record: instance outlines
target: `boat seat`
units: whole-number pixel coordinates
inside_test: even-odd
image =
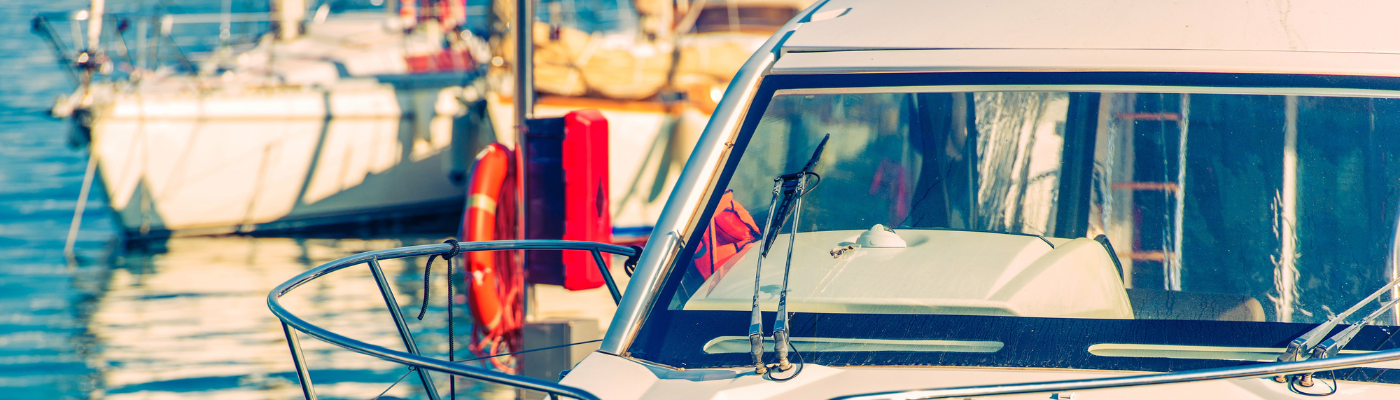
[[[1128,288],[1126,291],[1136,319],[1174,320],[1202,320],[1264,322],[1266,318],[1263,308],[1257,299],[1244,295]]]

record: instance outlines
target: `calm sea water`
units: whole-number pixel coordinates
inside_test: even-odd
[[[300,398],[301,394],[278,322],[267,309],[264,298],[271,287],[313,266],[361,251],[437,242],[443,237],[324,239],[220,237],[176,239],[132,246],[121,242],[98,184],[85,207],[77,247],[80,263],[70,266],[62,252],[82,184],[87,153],[68,146],[69,122],[50,118],[46,112],[58,95],[71,93],[76,85],[64,74],[44,40],[29,31],[30,20],[37,12],[85,9],[87,0],[16,0],[0,2],[0,167],[0,397],[8,399],[57,399]],[[402,347],[368,271],[358,267],[329,276],[296,291],[284,301],[298,315],[342,334],[390,348]],[[408,369],[306,339],[302,340],[321,398],[372,398],[404,374]],[[416,314],[421,288],[422,259],[385,263],[406,315]],[[446,350],[441,296],[426,322],[411,321],[423,351],[441,356]],[[415,377],[408,377],[387,393],[408,398],[423,397]],[[468,397],[493,397],[503,391],[462,381],[457,388]],[[217,10],[219,1],[177,2],[187,8]],[[108,0],[108,10],[134,9],[140,3]],[[435,293],[445,293],[444,281],[438,278]],[[468,329],[467,321],[459,320],[458,332]],[[436,380],[445,390],[447,379],[438,375]],[[235,0],[240,8],[251,2]]]

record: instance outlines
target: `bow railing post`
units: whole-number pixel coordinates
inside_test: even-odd
[[[317,397],[313,389],[312,383],[302,350],[295,331],[284,322],[281,325],[289,346],[300,385],[306,400],[316,400]]]
[[[401,338],[408,352],[415,355],[420,355],[411,331],[407,325],[391,288],[378,262],[378,257],[368,259],[367,263],[378,286],[386,305],[389,309],[393,320]],[[417,372],[424,389],[431,400],[439,400],[439,395],[430,375],[427,371],[420,368]]]

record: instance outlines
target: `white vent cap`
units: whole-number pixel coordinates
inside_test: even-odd
[[[864,248],[904,248],[908,246],[905,241],[893,231],[881,224],[877,224],[860,235],[856,242]]]

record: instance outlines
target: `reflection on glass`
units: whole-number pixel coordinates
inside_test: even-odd
[[[983,92],[857,93],[778,93],[768,105],[726,187],[735,203],[716,215],[742,211],[754,221],[764,221],[774,176],[798,170],[825,133],[832,137],[818,169],[822,181],[806,198],[793,262],[792,307],[813,312],[934,313],[1074,317],[1066,312],[1030,313],[1004,291],[1040,269],[1054,246],[1079,246],[1069,239],[1105,236],[1114,254],[1077,260],[1097,266],[1037,277],[1023,291],[1053,279],[1064,295],[1124,292],[1132,312],[1124,318],[1300,322],[1321,323],[1392,279],[1397,271],[1389,264],[1400,196],[1400,113],[1400,99],[1328,96],[1000,91]],[[725,283],[726,273],[743,270],[734,281],[751,280],[757,251],[715,235],[713,247],[732,246],[733,256],[711,257],[685,275],[670,309],[746,310],[752,286]],[[912,244],[898,256],[867,249],[839,258],[831,248],[857,242],[858,235],[878,224],[892,228]],[[924,290],[891,297],[928,271],[947,267],[948,259],[966,259],[952,271],[981,278],[946,277],[987,291],[953,296],[954,288],[919,282]],[[1006,247],[981,251],[1007,253],[1009,258],[959,256],[972,250],[975,232],[1016,234]],[[873,254],[864,261],[902,270],[886,275],[861,265],[862,254]],[[1092,268],[1110,271],[1114,282],[1097,282],[1098,272],[1073,275]],[[776,288],[765,268],[761,293]],[[1079,315],[1117,315],[1103,306]],[[1380,322],[1397,326],[1393,311]]]

